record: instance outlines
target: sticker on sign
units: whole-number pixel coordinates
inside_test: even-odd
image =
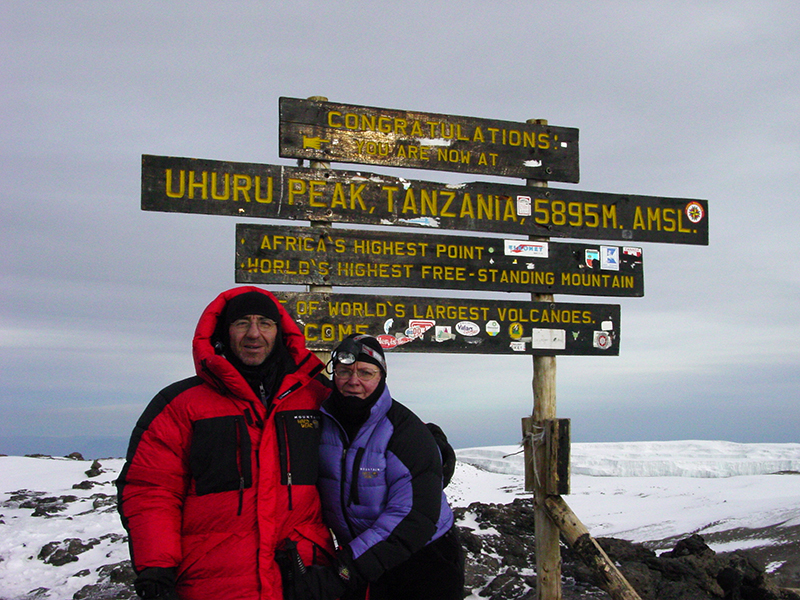
[[[538,242],[515,240],[504,240],[504,252],[506,256],[520,256],[538,258],[548,258],[549,250],[547,242]]]

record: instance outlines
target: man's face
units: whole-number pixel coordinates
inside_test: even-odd
[[[274,346],[277,334],[277,325],[273,320],[260,315],[247,315],[231,323],[229,327],[229,337],[231,349],[236,356],[247,366],[259,366],[269,357]]]

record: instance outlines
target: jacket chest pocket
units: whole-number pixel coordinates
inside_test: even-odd
[[[380,453],[366,451],[364,447],[357,448],[351,469],[350,482],[351,486],[349,504],[355,505],[384,506],[387,489],[386,470],[386,457]]]
[[[286,485],[316,485],[319,469],[319,448],[321,433],[321,413],[317,410],[289,410],[278,412],[275,416],[281,471],[281,484]]]
[[[212,493],[244,489],[252,485],[251,457],[251,441],[243,415],[231,415],[198,420],[194,422],[189,461],[191,474],[195,482],[195,491],[198,496]]]

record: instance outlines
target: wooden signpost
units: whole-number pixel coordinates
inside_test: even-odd
[[[280,156],[291,158],[499,175],[575,183],[579,182],[578,129],[429,113],[414,112],[289,98],[280,98]]]
[[[239,224],[237,228],[236,281],[240,283],[402,287],[548,293],[640,297],[644,292],[642,251],[641,247],[530,241],[517,239],[430,235],[320,227],[314,228]]]
[[[553,293],[638,297],[644,294],[641,242],[708,245],[708,203],[703,200],[602,193],[548,187],[548,181],[578,182],[578,129],[549,126],[546,121],[513,122],[339,104],[317,97],[307,100],[280,98],[280,156],[300,159],[297,167],[146,155],[142,157],[142,210],[311,221],[312,227],[236,225],[236,282],[310,285],[311,293],[274,292],[301,327],[311,350],[327,353],[350,333],[369,333],[389,351],[479,354],[531,354],[534,362],[532,415],[522,420],[526,458],[526,488],[535,492],[537,599],[561,600],[559,529],[571,543],[586,547],[589,534],[559,496],[569,492],[569,420],[555,418],[555,355],[617,356],[620,350],[620,305],[555,303]],[[330,168],[330,161],[526,178],[527,185],[476,182],[454,185]],[[532,302],[334,293],[331,286],[394,287],[531,292]],[[616,600],[638,600],[638,596],[600,550],[586,553],[604,589]],[[332,223],[425,228],[427,233],[397,233],[332,228]],[[620,244],[552,243],[551,237],[614,241]],[[502,237],[474,237],[440,233],[444,230],[491,233]]]
[[[368,173],[217,161],[202,159],[145,155],[142,159],[142,191],[141,206],[143,210],[376,225],[383,225],[548,237],[619,241],[624,243],[651,242],[708,245],[708,206],[705,200],[654,197],[480,182],[455,185],[413,180]]]
[[[350,334],[363,333],[376,337],[384,348],[391,351],[406,352],[485,354],[579,355],[613,356],[619,353],[620,331],[620,306],[607,304],[538,303],[514,301],[340,294],[323,294],[287,292],[273,292],[298,323],[306,338],[307,347],[312,350],[331,350]]]

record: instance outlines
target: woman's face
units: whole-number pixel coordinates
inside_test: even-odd
[[[372,363],[358,361],[350,365],[337,364],[334,370],[334,379],[337,389],[345,396],[352,396],[364,399],[371,395],[375,390],[379,384],[381,379],[381,369]]]

